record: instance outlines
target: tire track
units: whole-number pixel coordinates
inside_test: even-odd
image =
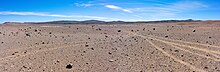
[[[186,52],[200,56],[205,58],[214,60],[215,61],[220,61],[220,59],[218,59],[206,56],[207,55],[198,54],[200,53],[195,53],[186,49],[184,49],[180,47],[167,43],[164,44],[166,44],[178,49],[179,49]],[[164,42],[163,41],[163,43],[164,43]]]
[[[220,46],[211,45],[198,43],[192,42],[190,42],[178,40],[169,39],[161,37],[149,35],[147,36],[154,37],[162,39],[171,41],[176,42],[180,42],[188,44],[192,44],[197,45],[204,46],[208,47],[209,45],[209,47],[218,48],[220,49]]]
[[[215,54],[219,54],[220,55],[220,52],[219,51],[213,51],[214,50],[202,49],[197,47],[194,47],[194,46],[189,46],[189,45],[182,45],[182,44],[174,43],[176,41],[174,40],[174,42],[166,41],[161,39],[157,39],[154,37],[150,36],[150,38],[157,40],[157,41],[160,41],[168,44],[173,44],[173,45],[176,45],[181,47],[182,46],[183,47],[191,48],[191,49],[198,50],[211,54],[211,55],[215,56],[215,57],[220,58],[218,55]],[[139,34],[141,34],[133,33],[133,32],[128,32],[128,31],[125,31],[130,34],[134,34],[134,35],[141,36],[141,37],[149,37],[149,36],[144,36]],[[166,40],[169,40],[169,39],[166,39]],[[164,38],[165,39],[165,38]]]
[[[177,45],[177,46],[190,48],[196,50],[198,50],[208,53],[216,55],[214,54],[220,54],[220,52],[206,49],[202,49],[200,48],[187,45],[184,45],[176,43],[171,42],[158,39],[150,37],[151,38],[155,40],[163,42],[168,44]],[[140,35],[139,34],[139,36],[140,36]]]
[[[189,67],[194,70],[201,72],[207,72],[205,70],[197,68],[194,66],[188,63],[176,58],[172,55],[171,55],[162,49],[157,46],[152,42],[150,40],[146,39],[150,44],[160,51],[164,54],[178,62]],[[142,36],[140,37],[147,38],[143,36]]]

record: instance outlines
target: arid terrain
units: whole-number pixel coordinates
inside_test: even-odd
[[[154,23],[122,24],[4,24],[0,25],[0,72],[220,72],[220,21],[208,21],[204,22],[187,22],[165,23]]]

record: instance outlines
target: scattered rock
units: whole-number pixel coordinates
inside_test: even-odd
[[[72,64],[68,64],[67,66],[66,64],[66,69],[71,69],[72,68]]]
[[[31,37],[31,35],[30,34],[26,34],[26,36]]]
[[[88,47],[90,45],[85,45],[85,47]]]
[[[101,28],[97,28],[96,30],[103,30]]]
[[[174,52],[180,52],[178,50],[174,50]]]
[[[23,68],[28,68],[25,66],[23,66]]]
[[[107,53],[111,55],[112,53],[111,52]]]
[[[110,59],[109,62],[114,62],[116,60]]]
[[[118,32],[121,32],[121,30],[118,30]]]
[[[184,55],[181,55],[182,58]]]
[[[169,36],[164,36],[167,38]]]
[[[94,50],[94,48],[91,48],[91,50]]]
[[[59,63],[61,61],[58,60],[55,62]]]
[[[152,29],[155,30],[155,28]]]
[[[193,30],[194,33],[196,30]]]

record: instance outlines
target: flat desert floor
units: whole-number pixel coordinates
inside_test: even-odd
[[[65,24],[66,25],[56,24],[58,25],[50,24],[6,24],[0,25],[0,72],[220,72],[220,22],[216,22],[212,23],[208,22],[199,22],[197,23],[167,23],[145,24],[109,24],[111,25],[103,24],[75,24],[71,25]]]

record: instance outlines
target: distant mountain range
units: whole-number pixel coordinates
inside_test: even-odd
[[[166,23],[181,22],[197,22],[202,20],[195,20],[189,19],[187,20],[168,20],[154,21],[139,21],[133,22],[119,21],[107,21],[109,22],[105,21],[93,20],[77,21],[73,21],[65,20],[57,21],[43,22],[25,22],[20,24],[124,24],[139,23]],[[6,22],[2,24],[13,24],[14,23],[19,24],[19,22]]]

